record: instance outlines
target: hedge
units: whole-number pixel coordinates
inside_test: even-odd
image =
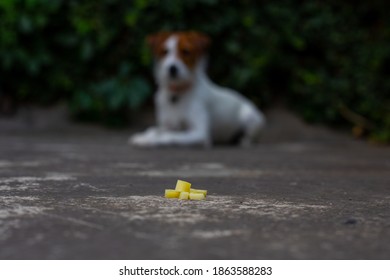
[[[76,119],[103,122],[110,125],[128,125],[130,111],[139,108],[151,97],[154,87],[151,72],[152,58],[144,40],[146,35],[161,30],[197,30],[208,34],[213,40],[210,55],[209,73],[212,78],[220,84],[235,88],[252,99],[261,107],[269,107],[281,103],[296,111],[307,121],[327,124],[348,129],[358,136],[366,136],[374,141],[390,142],[390,46],[389,4],[384,1],[350,1],[281,0],[277,1],[171,0],[100,0],[1,0],[0,5],[0,89],[1,95],[10,95],[19,103],[51,104],[63,100],[68,102],[70,111]]]

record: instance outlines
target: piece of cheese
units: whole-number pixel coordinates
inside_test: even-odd
[[[207,190],[197,189],[191,188],[190,191],[192,193],[201,193],[205,195],[203,196],[207,196]]]
[[[177,180],[177,182],[175,190],[171,189],[166,189],[165,192],[165,197],[168,198],[177,198],[181,200],[202,200],[206,198],[207,194],[207,190],[197,189],[192,189],[191,187],[191,183],[181,180]]]
[[[172,189],[166,189],[165,192],[165,198],[179,198],[180,192]]]
[[[177,182],[175,190],[181,192],[190,192],[191,187],[191,183],[185,182],[187,181],[177,180]]]
[[[205,195],[202,193],[189,193],[189,199],[192,200],[201,200],[205,199]]]
[[[189,198],[189,192],[181,192],[179,196],[179,199],[182,200],[188,200]]]

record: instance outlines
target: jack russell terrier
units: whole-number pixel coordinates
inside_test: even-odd
[[[265,118],[252,102],[233,90],[221,87],[213,83],[206,74],[206,51],[210,43],[209,38],[203,34],[191,31],[189,32],[161,32],[148,37],[147,42],[150,46],[155,57],[155,64],[154,73],[158,88],[155,98],[157,126],[149,128],[144,132],[136,134],[129,138],[129,143],[141,147],[170,146],[200,146],[209,147],[215,143],[230,143],[235,142],[247,146],[254,142],[258,136],[265,123]]]

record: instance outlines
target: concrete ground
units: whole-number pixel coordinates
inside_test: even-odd
[[[209,150],[182,148],[172,148],[145,150],[132,148],[126,144],[130,131],[111,131],[96,127],[70,124],[57,112],[26,112],[11,120],[0,119],[0,259],[390,259],[390,148],[370,145],[324,128],[308,126],[282,109],[268,112],[269,125],[260,144],[251,148],[219,147]],[[183,201],[163,199],[164,188],[173,188],[177,179],[189,180],[195,188],[206,188],[210,194],[205,201]]]

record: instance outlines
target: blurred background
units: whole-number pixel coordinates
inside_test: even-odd
[[[198,30],[209,35],[213,42],[210,52],[209,74],[215,82],[238,90],[253,100],[262,109],[282,106],[294,111],[306,121],[328,125],[375,142],[390,143],[390,31],[389,2],[376,0],[355,2],[343,1],[284,0],[274,1],[172,0],[100,0],[0,0],[0,113],[3,118],[15,115],[20,108],[27,106],[53,106],[65,103],[72,120],[79,122],[90,122],[117,128],[132,126],[132,118],[150,103],[155,89],[151,70],[153,59],[145,43],[145,38],[148,34],[163,30]]]

